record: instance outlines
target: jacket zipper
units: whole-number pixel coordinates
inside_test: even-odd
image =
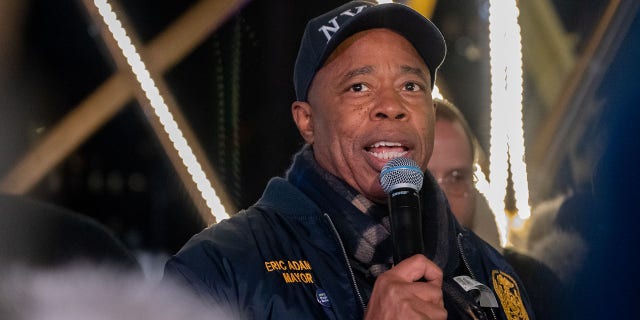
[[[363,315],[366,313],[367,309],[359,289],[356,282],[354,273],[351,266],[342,241],[336,228],[328,214],[324,213],[324,215],[328,221],[335,235],[342,252],[344,260],[345,260],[350,276],[353,287],[355,288],[356,294],[363,309]]]
[[[472,278],[472,279],[476,280],[476,278],[469,264],[464,252],[462,245],[462,240],[463,234],[459,233],[457,237],[457,243],[459,251],[466,269]],[[494,320],[497,320],[497,317],[493,308],[489,308],[492,314]]]

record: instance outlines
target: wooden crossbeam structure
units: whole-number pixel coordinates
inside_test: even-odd
[[[11,194],[26,194],[36,185],[54,168],[111,119],[132,99],[137,98],[143,108],[148,108],[149,104],[142,97],[139,85],[133,77],[132,72],[119,64],[118,70],[75,107],[62,119],[32,148],[26,153],[7,175],[0,180],[0,192]],[[231,15],[240,9],[249,0],[200,0],[179,17],[145,46],[137,47],[147,66],[156,79],[160,79],[162,74],[174,66],[197,47]],[[216,192],[227,212],[235,212],[229,197],[210,162],[206,157],[201,146],[166,85],[160,80],[159,87],[164,98],[169,102],[170,110],[201,165],[207,177],[216,188]],[[180,160],[177,152],[171,145],[155,117],[147,117],[154,131],[203,219],[208,223],[216,223],[201,194]],[[103,31],[103,37],[108,46],[114,61],[122,61],[122,55],[112,48],[113,44]],[[89,11],[91,7],[85,0],[85,6]],[[90,14],[96,22],[95,12]],[[104,27],[102,23],[96,24]]]

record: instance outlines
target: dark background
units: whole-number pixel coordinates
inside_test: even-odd
[[[293,154],[303,145],[290,116],[290,105],[294,98],[291,76],[298,43],[307,20],[345,1],[311,1],[253,0],[232,16],[201,45],[164,76],[212,164],[238,209],[247,207],[258,198],[270,177],[284,174]],[[138,252],[175,253],[189,237],[203,228],[204,224],[137,103],[133,101],[46,177],[28,196],[51,202],[97,219],[111,229],[131,249]],[[22,46],[13,63],[5,71],[7,75],[0,85],[3,93],[0,129],[0,177],[6,174],[42,135],[113,73],[116,68],[107,51],[96,26],[92,25],[80,2],[70,0],[58,1],[32,0],[24,4],[19,40]],[[489,90],[486,0],[448,0],[438,2],[432,19],[444,32],[449,51],[437,79],[443,93],[464,112],[484,148],[488,148],[489,132]],[[143,43],[151,39],[195,2],[191,1],[124,0],[120,2],[134,31]],[[576,51],[581,52],[607,1],[557,1],[552,2],[568,33],[576,33]],[[538,107],[525,104],[527,114],[541,113]],[[475,49],[476,55],[469,55],[469,49]]]

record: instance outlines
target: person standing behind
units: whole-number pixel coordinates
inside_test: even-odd
[[[477,140],[464,116],[453,103],[445,99],[434,98],[435,114],[434,146],[432,156],[427,167],[445,193],[452,211],[458,221],[462,226],[471,230],[494,247],[500,249],[507,260],[514,268],[523,281],[531,299],[536,316],[542,319],[561,319],[562,302],[565,298],[564,291],[561,280],[551,268],[531,256],[511,248],[501,248],[499,241],[499,236],[494,216],[485,200],[475,187],[474,165],[485,161],[484,154]]]
[[[306,143],[295,156],[286,176],[273,178],[256,204],[194,236],[165,266],[165,277],[180,280],[215,305],[228,307],[232,313],[243,319],[534,319],[533,311],[521,282],[513,270],[500,254],[473,234],[461,229],[448,208],[443,193],[428,173],[420,191],[423,251],[400,261],[393,261],[394,250],[389,223],[388,197],[379,180],[381,171],[388,161],[400,157],[412,159],[424,173],[433,148],[434,108],[431,94],[437,70],[445,57],[446,47],[442,34],[430,21],[406,5],[395,3],[378,4],[365,1],[351,1],[309,21],[303,35],[294,69],[295,100],[291,107],[294,121]]]
[[[454,104],[448,100],[441,98],[434,98],[435,112],[436,117],[433,153],[428,165],[429,170],[447,196],[452,211],[461,225],[473,231],[499,251],[502,251],[498,229],[494,217],[485,199],[475,187],[475,164],[482,164],[486,160],[484,153],[464,116]]]

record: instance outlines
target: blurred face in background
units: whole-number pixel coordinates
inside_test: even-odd
[[[471,143],[460,123],[446,119],[437,119],[435,126],[434,144],[432,156],[428,164],[428,169],[436,179],[445,193],[451,207],[452,211],[460,223],[467,228],[471,227],[475,206],[476,191],[473,182],[473,155]]]

